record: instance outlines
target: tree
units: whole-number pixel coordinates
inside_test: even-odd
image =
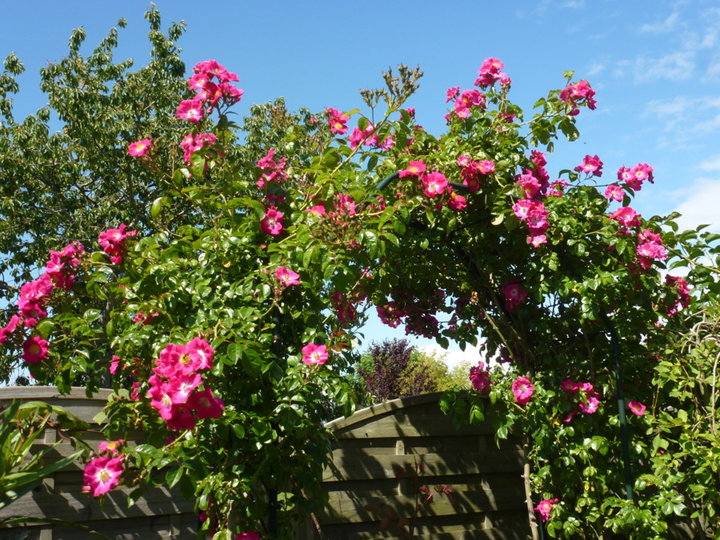
[[[366,356],[360,361],[357,371],[364,382],[367,391],[377,403],[404,396],[401,389],[401,376],[409,364],[414,348],[405,340],[394,339],[371,345]]]
[[[365,389],[374,402],[380,402],[398,398],[432,392],[460,389],[469,389],[468,375],[469,363],[458,365],[450,371],[442,358],[434,354],[425,352],[410,346],[407,340],[394,339],[372,344],[356,365],[355,370]],[[366,405],[372,404],[369,399],[360,402]]]

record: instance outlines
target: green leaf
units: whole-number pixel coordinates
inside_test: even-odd
[[[163,207],[169,206],[168,197],[162,196],[155,199],[152,204],[150,210],[150,215],[154,220],[159,215]]]
[[[175,486],[180,480],[184,473],[184,469],[182,467],[178,467],[178,468],[167,471],[165,477],[165,481],[168,488],[171,489],[175,487]]]

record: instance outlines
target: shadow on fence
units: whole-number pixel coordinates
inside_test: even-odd
[[[439,394],[428,394],[391,401],[362,410],[349,417],[336,420],[328,425],[336,437],[330,466],[324,471],[323,482],[330,503],[298,533],[297,540],[337,540],[398,537],[397,525],[414,526],[415,538],[440,539],[527,539],[530,533],[523,477],[523,455],[519,440],[507,440],[497,449],[488,423],[458,428],[439,409]],[[114,539],[195,539],[197,519],[192,502],[161,488],[150,489],[129,509],[127,503],[128,488],[120,486],[107,495],[103,504],[82,492],[82,466],[75,464],[56,473],[39,488],[0,510],[0,520],[19,515],[35,518],[49,517],[86,525]],[[103,406],[111,391],[103,390],[88,399],[79,387],[67,396],[59,395],[56,389],[45,387],[0,388],[0,403],[14,399],[43,401],[65,407],[81,419],[90,422]],[[0,540],[74,540],[98,538],[78,529],[49,525],[26,525],[14,528],[0,528]],[[74,450],[64,441],[56,447],[58,457],[68,455]],[[85,441],[95,447],[101,436],[90,433]],[[54,444],[54,431],[47,430],[44,444]],[[418,503],[432,493],[432,500],[418,508]],[[421,486],[427,486],[427,492],[418,492]]]
[[[454,538],[525,539],[531,536],[523,477],[523,454],[519,440],[508,440],[499,448],[495,445],[489,423],[456,428],[449,417],[442,413],[439,406],[440,393],[435,393],[394,400],[359,411],[350,417],[336,420],[327,425],[336,436],[331,465],[324,472],[323,482],[330,501],[316,522],[310,524],[301,538],[334,540],[357,538],[401,537],[400,524],[407,532],[413,525],[416,538]],[[418,508],[430,493],[432,500]],[[450,493],[443,493],[441,486],[448,486]],[[422,485],[427,489],[417,492]]]

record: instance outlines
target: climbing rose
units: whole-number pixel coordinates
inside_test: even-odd
[[[587,174],[591,174],[598,177],[602,176],[602,171],[603,163],[597,155],[591,156],[587,154],[584,158],[582,163],[573,169],[578,172],[583,172]]]
[[[78,242],[73,242],[65,247],[62,251],[58,252],[51,250],[49,259],[46,265],[46,269],[45,273],[49,276],[54,284],[62,289],[69,290],[72,286],[75,276],[71,271],[80,264],[80,257],[85,251],[84,246]]]
[[[33,281],[26,283],[21,286],[18,306],[20,310],[20,314],[24,319],[24,323],[26,327],[31,327],[38,323],[38,319],[48,316],[45,308],[47,300],[53,291],[54,285],[50,276],[46,272]]]
[[[36,364],[48,357],[48,342],[42,338],[38,337],[30,337],[23,343],[23,359],[29,364]]]
[[[486,108],[486,98],[484,94],[474,89],[463,91],[455,100],[453,113],[457,117],[462,119],[470,117],[470,107],[477,107]]]
[[[125,439],[119,439],[114,441],[103,441],[99,443],[98,447],[98,451],[102,453],[107,452],[112,456],[114,456],[119,453],[121,446],[125,443]]]
[[[204,115],[203,106],[203,102],[197,98],[192,100],[185,100],[181,101],[176,110],[176,117],[196,123],[201,121]]]
[[[399,177],[401,178],[409,176],[419,176],[426,171],[426,164],[421,160],[416,161],[411,161],[405,169],[399,172]]]
[[[360,130],[357,126],[353,131],[348,138],[349,143],[351,148],[354,149],[361,144],[368,145],[372,145],[377,144],[378,140],[377,136],[374,132],[374,126],[372,123],[368,122],[364,130]]]
[[[663,244],[661,235],[646,229],[638,233],[638,245],[636,249],[636,253],[638,257],[638,264],[644,269],[649,269],[652,264],[652,260],[666,260],[668,257],[667,251]]]
[[[585,102],[590,110],[594,110],[596,107],[595,92],[586,80],[579,81],[581,82],[568,85],[565,89],[562,90],[559,97],[564,102],[569,104],[574,107],[569,114],[572,115],[577,115],[579,112],[577,105]]]
[[[194,392],[189,403],[192,408],[196,411],[197,417],[201,419],[206,418],[218,418],[221,416],[225,406],[223,401],[220,398],[214,397],[211,389],[205,389],[205,390]]]
[[[214,356],[214,349],[207,341],[201,338],[194,338],[185,346],[185,352],[190,360],[189,364],[196,370],[212,369],[212,367]]]
[[[119,483],[120,477],[123,471],[123,463],[124,455],[112,458],[103,456],[95,458],[88,463],[84,469],[84,484],[83,491],[89,492],[96,497],[107,493],[115,487]]]
[[[450,198],[448,202],[448,206],[453,209],[459,211],[465,209],[467,205],[467,201],[466,197],[457,194],[451,191],[450,194]]]
[[[317,216],[323,216],[327,214],[327,212],[324,206],[321,205],[317,205],[305,210],[308,212],[313,214]]]
[[[512,389],[516,403],[523,406],[527,404],[531,399],[534,391],[534,387],[528,378],[520,375],[512,384]]]
[[[631,412],[637,416],[643,416],[646,411],[646,406],[640,402],[632,401],[627,404]]]
[[[302,353],[303,355],[302,362],[308,365],[325,364],[328,359],[328,353],[325,345],[317,345],[313,343],[309,343],[302,348]]]
[[[472,385],[475,390],[482,393],[489,392],[492,382],[490,378],[490,374],[483,361],[479,361],[477,366],[471,367],[469,371],[469,379]]]
[[[265,215],[260,224],[262,231],[273,236],[277,236],[280,235],[283,229],[283,221],[284,214],[276,209],[274,206],[266,210]]]
[[[553,499],[545,500],[541,500],[535,508],[535,511],[539,513],[542,521],[545,522],[549,520],[554,503],[555,505],[560,499],[555,498]]]
[[[288,269],[284,265],[275,270],[275,275],[279,282],[285,287],[287,287],[300,284],[300,275]]]
[[[18,315],[12,315],[8,323],[4,328],[0,329],[0,344],[5,344],[10,335],[14,333],[18,326],[23,323],[23,319]]]
[[[130,144],[128,147],[128,152],[131,156],[136,157],[140,157],[145,155],[149,150],[153,142],[149,139],[143,139]]]
[[[117,373],[121,366],[121,358],[116,355],[111,356],[111,360],[109,368],[109,372],[113,375],[117,374]]]
[[[642,216],[630,207],[622,207],[609,214],[608,217],[616,221],[626,227],[637,227],[641,225],[640,218]]]
[[[614,184],[610,184],[606,189],[604,195],[609,200],[614,200],[620,202],[623,200],[624,192],[621,186]]]
[[[136,236],[138,231],[128,230],[126,224],[122,224],[116,229],[109,229],[100,233],[98,237],[98,243],[106,254],[110,255],[110,261],[114,264],[122,264],[125,247],[124,243],[127,238]]]
[[[460,87],[458,86],[456,87],[452,87],[447,89],[446,92],[446,100],[445,102],[447,103],[453,100],[459,95],[460,91]]]
[[[235,540],[261,540],[261,537],[257,532],[251,531],[250,532],[240,533],[235,537]]]
[[[681,309],[686,308],[690,305],[691,301],[690,291],[688,283],[685,279],[669,275],[666,275],[665,282],[667,286],[674,288],[677,295],[678,295],[678,299],[668,310],[668,316],[672,316],[678,313]]]
[[[517,281],[513,281],[507,283],[502,286],[502,291],[505,298],[505,307],[508,312],[512,311],[517,307],[526,301],[528,294],[519,284]]]
[[[229,72],[226,68],[213,59],[209,60],[198,62],[193,68],[194,73],[198,74],[200,73],[204,73],[211,77],[216,77],[221,82],[236,82],[240,80],[236,73]]]
[[[486,58],[481,66],[478,73],[479,77],[475,81],[475,86],[485,87],[492,86],[496,81],[500,81],[503,84],[509,84],[509,79],[505,73],[501,71],[504,66],[503,62],[496,58]]]
[[[350,116],[341,112],[338,110],[331,107],[327,107],[326,111],[328,115],[328,122],[330,126],[330,132],[337,134],[342,135],[346,133],[348,129],[347,123],[350,118]]]
[[[441,173],[437,172],[433,172],[421,177],[424,185],[424,191],[425,195],[431,198],[443,193],[448,188],[448,182],[446,177]]]

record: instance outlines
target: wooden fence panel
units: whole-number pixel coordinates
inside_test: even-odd
[[[389,402],[360,411],[348,418],[338,419],[328,425],[335,435],[332,462],[323,473],[323,484],[330,500],[326,509],[297,534],[299,539],[339,540],[394,537],[392,531],[381,531],[379,523],[384,512],[396,512],[398,517],[411,518],[417,505],[418,485],[451,486],[452,496],[435,494],[432,502],[422,508],[415,517],[415,537],[431,539],[524,539],[531,536],[522,476],[523,456],[518,440],[508,440],[498,450],[488,423],[458,428],[439,410],[439,394],[428,394]],[[85,525],[115,540],[194,539],[198,522],[191,502],[163,488],[152,488],[130,508],[127,504],[128,488],[121,485],[109,493],[102,504],[82,491],[82,466],[73,464],[55,474],[36,490],[0,511],[0,519],[21,515],[37,518],[55,518]],[[51,387],[0,388],[0,403],[15,399],[44,401],[66,407],[77,416],[89,422],[103,408],[110,391],[103,390],[88,399],[80,387],[65,397]],[[14,528],[0,528],[0,540],[83,540],[97,537],[77,529],[46,525],[28,525]],[[398,479],[397,467],[420,472],[417,481],[410,477]],[[61,443],[54,451],[58,458],[74,451],[68,443]],[[86,440],[94,447],[100,440],[100,436],[91,433]],[[44,445],[53,443],[54,432],[48,432]]]
[[[102,505],[92,496],[82,492],[83,480],[83,467],[79,464],[72,464],[44,481],[42,485],[13,503],[0,510],[0,520],[16,516],[59,519],[86,526],[113,539],[124,540],[167,539],[194,539],[197,528],[197,516],[194,511],[194,503],[164,488],[150,488],[132,507],[128,507],[128,494],[131,489],[121,485],[106,495]],[[94,416],[101,411],[110,394],[110,390],[101,390],[89,399],[82,388],[73,388],[70,395],[62,395],[53,387],[11,387],[0,389],[0,403],[7,403],[15,398],[24,401],[37,400],[64,407],[84,421],[92,423]],[[0,540],[97,540],[98,537],[78,528],[55,525],[29,524],[0,529]],[[62,442],[50,454],[47,461],[69,455],[74,451],[70,443]],[[102,440],[99,434],[89,433],[84,439],[92,448]],[[42,445],[54,443],[54,431],[48,430],[44,441],[33,447],[39,450]]]
[[[335,540],[396,537],[392,530],[381,530],[380,519],[412,518],[417,506],[419,485],[428,486],[432,492],[435,486],[448,485],[453,490],[450,496],[435,493],[433,500],[418,511],[414,520],[416,538],[439,539],[525,539],[531,537],[523,476],[524,457],[519,441],[511,439],[496,447],[489,422],[457,428],[439,408],[439,394],[426,394],[379,404],[328,424],[336,438],[331,462],[324,472],[323,483],[330,501],[314,523],[309,525],[301,538]],[[398,466],[418,472],[418,478],[398,477]]]

